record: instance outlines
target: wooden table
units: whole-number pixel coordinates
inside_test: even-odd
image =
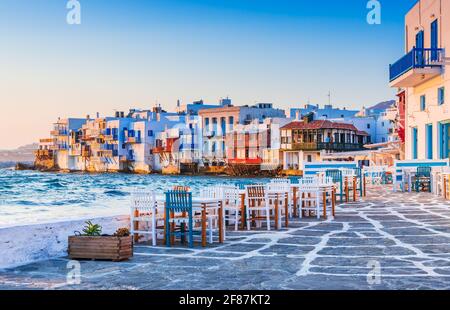
[[[335,185],[325,184],[319,184],[315,187],[323,194],[322,200],[323,198],[323,217],[327,219],[326,208],[327,193],[331,193],[332,215],[334,218],[335,216],[336,194],[336,190],[334,186]],[[296,217],[297,215],[296,209],[297,197],[298,192],[301,192],[301,188],[300,190],[301,185],[299,184],[291,184],[291,188],[293,193],[293,205],[294,209],[293,212],[293,216]],[[301,209],[300,212],[302,212]]]
[[[206,237],[207,229],[207,214],[208,210],[213,210],[218,209],[218,219],[219,239],[219,243],[224,243],[224,216],[223,207],[221,199],[211,198],[193,197],[192,200],[193,207],[193,211],[201,211],[201,239],[202,247],[206,247],[207,243],[207,235]],[[157,196],[158,203],[165,203],[165,196]],[[164,228],[167,229],[167,227]]]

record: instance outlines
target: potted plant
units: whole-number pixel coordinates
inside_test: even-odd
[[[105,260],[120,261],[128,259],[133,256],[133,248],[132,237],[129,230],[126,228],[119,228],[113,236],[102,234],[102,228],[99,224],[94,224],[90,221],[86,221],[86,225],[81,232],[76,231],[74,236],[69,236],[68,243],[68,254],[71,259],[90,259]]]

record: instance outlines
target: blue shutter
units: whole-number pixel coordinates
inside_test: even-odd
[[[427,155],[427,159],[433,159],[433,136],[432,132],[433,128],[432,124],[428,124],[427,126],[426,124],[426,137]]]

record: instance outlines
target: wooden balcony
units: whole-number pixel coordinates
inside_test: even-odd
[[[344,151],[354,151],[363,149],[363,145],[362,144],[354,143],[339,143],[317,142],[310,142],[308,143],[293,143],[291,149],[295,151],[299,150],[306,151],[318,151],[325,150],[341,152]]]

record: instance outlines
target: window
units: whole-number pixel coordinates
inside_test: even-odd
[[[307,155],[307,160],[308,162],[312,162],[312,155]]]
[[[386,140],[383,136],[382,138],[382,141],[383,143],[387,141]]]
[[[383,128],[385,125],[385,123],[383,122],[381,124]]]
[[[148,136],[151,137],[153,136],[153,131],[152,130],[148,130]]]
[[[445,88],[443,87],[439,88],[438,89],[438,105],[441,105],[445,103]]]
[[[367,124],[367,129],[370,129],[371,128],[370,124]]]
[[[420,109],[421,111],[425,111],[426,107],[426,96],[424,95],[423,94],[420,98]]]

